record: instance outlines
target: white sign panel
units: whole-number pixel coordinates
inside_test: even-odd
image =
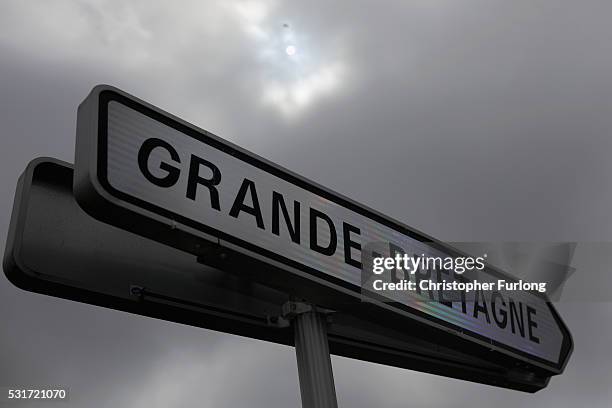
[[[221,238],[279,262],[343,283],[359,296],[362,280],[362,250],[370,243],[389,242],[408,253],[450,255],[453,250],[435,249],[425,243],[429,239],[403,225],[308,181],[113,88],[97,87],[79,109],[75,192],[82,205],[94,215],[114,206],[159,220],[204,236]],[[503,314],[501,310],[483,312],[455,301],[449,306],[436,302],[424,302],[418,296],[404,296],[393,300],[420,315],[425,315],[432,324],[441,323],[492,347],[553,369],[561,369],[571,348],[569,333],[545,298],[528,292],[513,294],[516,311],[506,310],[506,321],[496,318]]]

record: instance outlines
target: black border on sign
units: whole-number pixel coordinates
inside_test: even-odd
[[[204,233],[212,235],[281,263],[297,269],[354,292],[361,293],[361,288],[290,259],[193,220],[120,191],[109,185],[107,174],[108,155],[107,142],[108,104],[112,101],[120,103],[197,140],[308,191],[315,194],[421,242],[448,253],[460,255],[459,251],[434,240],[382,215],[300,177],[278,166],[259,158],[251,153],[236,147],[205,131],[199,131],[129,97],[111,89],[103,89],[98,93],[97,144],[97,178],[101,186],[113,197],[161,216],[181,223]],[[533,295],[544,298],[563,336],[559,359],[556,363],[527,353],[412,308],[397,302],[392,303],[396,308],[450,329],[458,333],[478,340],[553,369],[558,373],[562,372],[573,348],[573,342],[569,331],[548,299],[537,292],[532,292]],[[488,265],[486,271],[491,275],[517,281],[514,278]]]

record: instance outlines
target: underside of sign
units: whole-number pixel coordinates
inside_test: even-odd
[[[393,342],[401,332],[438,347],[442,346],[514,370],[525,370],[537,377],[559,374],[563,371],[573,347],[570,333],[546,297],[539,293],[521,292],[511,306],[525,309],[529,320],[529,332],[492,321],[487,314],[479,314],[475,304],[427,301],[417,298],[381,299],[373,297],[363,302],[361,282],[366,248],[381,242],[405,252],[463,256],[453,248],[276,165],[113,87],[98,85],[79,107],[74,182],[74,196],[83,209],[97,219],[197,256],[200,262],[232,275],[240,281],[256,282],[293,298],[302,299],[382,327],[394,334],[386,340]],[[487,265],[484,275],[491,279],[501,278],[511,281],[515,278]]]

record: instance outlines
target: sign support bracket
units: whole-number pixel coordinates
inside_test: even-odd
[[[283,316],[291,320],[294,331],[296,356],[302,404],[302,408],[334,408],[338,407],[328,342],[327,332],[328,316],[332,311],[320,308],[306,303],[289,301],[283,305]]]

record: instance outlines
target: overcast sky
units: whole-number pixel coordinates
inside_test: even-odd
[[[73,163],[76,108],[95,84],[108,82],[275,162],[442,240],[612,242],[612,182],[612,44],[611,1],[527,0],[275,1],[15,1],[0,1],[0,115],[2,146],[0,153],[0,243],[3,249],[17,177],[34,156],[51,156]],[[0,278],[0,386],[54,384],[70,388],[73,407],[299,407],[299,391],[293,348],[161,321],[24,292]],[[558,307],[574,336],[575,350],[564,375],[552,379],[548,388],[534,395],[340,358],[332,359],[339,401],[342,407],[488,407],[608,407],[611,400],[612,302],[571,302]],[[291,44],[296,54],[285,53]]]

